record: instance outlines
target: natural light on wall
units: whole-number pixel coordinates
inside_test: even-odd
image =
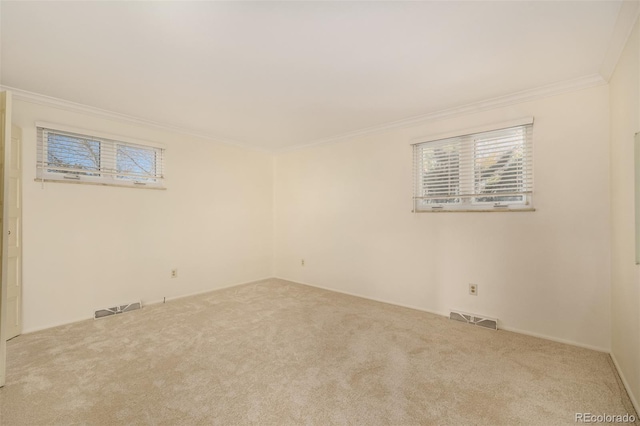
[[[532,200],[533,186],[533,148],[532,141],[533,119],[529,122],[509,127],[418,143],[414,145],[414,212],[447,211],[492,211],[533,210]]]
[[[635,244],[636,248],[635,253],[635,263],[640,265],[640,132],[635,134]]]
[[[144,142],[123,141],[121,137],[102,135],[83,130],[72,129],[50,124],[37,123],[38,139],[37,180],[55,181],[150,188],[163,188],[164,149]]]

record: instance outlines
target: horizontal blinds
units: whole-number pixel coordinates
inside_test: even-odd
[[[474,197],[483,201],[510,201],[509,197],[516,197],[531,193],[533,189],[533,176],[532,125],[524,125],[499,130],[479,133],[414,145],[415,198],[421,200],[431,200],[443,202],[460,202],[462,198]]]
[[[164,149],[84,135],[76,133],[39,127],[38,132],[38,168],[41,175],[46,174],[54,178],[59,174],[63,178],[116,180],[122,183],[160,183],[164,177]]]

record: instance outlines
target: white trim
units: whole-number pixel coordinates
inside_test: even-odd
[[[529,336],[543,339],[555,342],[569,345],[596,351],[604,353],[610,353],[610,347],[604,347],[585,344],[568,339],[559,338],[540,333],[533,332],[527,331],[509,326],[505,326],[501,323],[499,328],[502,330],[515,333]]]
[[[183,295],[174,296],[160,300],[156,300],[150,301],[145,303],[145,307],[146,306],[164,303],[166,301],[173,301],[181,299],[205,294],[240,286],[253,284],[257,284],[271,280],[274,277],[269,277],[261,279],[238,283],[227,285],[221,287],[217,287],[213,289],[209,289],[198,291]]]
[[[278,227],[277,226],[277,217],[278,219],[276,202],[277,196],[277,184],[276,186],[277,178],[277,159],[275,155],[271,157],[272,173],[272,177],[271,186],[272,194],[271,192],[272,214],[271,229],[273,238],[271,242],[271,275],[274,276],[276,269],[276,258],[275,254],[277,251],[277,240],[275,237],[277,234]]]
[[[611,78],[616,68],[618,62],[640,15],[640,0],[627,1],[622,2],[615,26],[607,50],[599,71],[603,78],[607,81]]]
[[[33,182],[39,182],[61,184],[78,184],[85,185],[104,186],[108,187],[129,188],[135,189],[158,190],[167,190],[167,186],[160,186],[156,184],[120,184],[82,180],[72,180],[40,178],[36,177]]]
[[[0,237],[0,249],[3,254],[0,258],[0,387],[4,387],[6,383],[7,373],[7,355],[6,344],[7,328],[6,324],[8,303],[7,304],[8,292],[8,263],[6,253],[8,253],[8,233],[6,232],[9,228],[9,204],[5,202],[0,208],[0,231],[2,234]],[[3,181],[0,187],[0,194],[4,196],[8,196],[10,187],[9,183],[10,179],[4,179],[9,176],[8,167],[10,164],[12,140],[11,134],[12,130],[12,92],[5,92],[0,98],[0,143],[2,150],[0,160],[5,166],[1,171],[3,175],[0,178]]]
[[[208,293],[239,286],[252,284],[256,284],[270,280],[273,277],[270,277],[261,279],[238,283],[223,286],[191,293],[184,295],[175,296],[164,299],[167,301],[176,300],[184,298]],[[22,331],[22,335],[33,333],[49,329],[68,325],[88,320],[94,321],[92,314],[91,316],[82,317],[69,321],[58,322],[51,325],[30,328]],[[142,301],[142,310],[146,306],[162,303],[165,300],[157,300],[146,302]]]
[[[530,116],[512,120],[469,128],[421,137],[412,138],[410,141],[411,146],[450,138],[470,135],[478,133],[493,131],[526,125],[530,125],[534,123],[534,117]]]
[[[501,207],[490,209],[445,209],[419,210],[412,209],[411,211],[413,213],[419,214],[424,213],[486,213],[525,212],[534,212],[537,210],[532,207],[526,207],[524,206],[519,208],[515,207],[511,208]]]
[[[158,148],[166,150],[166,145],[162,143],[145,141],[124,136],[110,134],[92,130],[47,122],[37,121],[35,124],[36,128],[44,128],[50,130],[73,133],[84,136],[88,136],[118,142],[124,142],[142,146]]]
[[[620,378],[633,405],[636,411],[636,413],[640,415],[640,405],[634,394],[632,393],[628,382],[624,375],[614,354],[612,350],[610,355],[614,365]]]
[[[379,133],[398,128],[407,127],[424,123],[507,106],[573,91],[604,85],[608,82],[599,74],[594,74],[585,76],[518,92],[509,95],[492,98],[471,103],[461,106],[429,113],[344,133],[321,139],[300,143],[281,149],[267,149],[254,146],[245,142],[219,138],[174,125],[163,124],[158,122],[102,109],[6,86],[0,86],[0,90],[12,90],[14,98],[18,100],[90,115],[117,121],[135,124],[141,126],[153,127],[220,143],[267,153],[282,153],[324,144],[334,143],[347,139]]]
[[[288,279],[276,276],[256,280],[228,285],[215,288],[167,298],[166,301],[171,301],[204,294],[239,286],[260,283],[275,279],[288,282],[293,284],[302,285],[351,296],[382,303],[416,310],[448,318],[449,314],[445,312],[423,308],[414,305],[392,302],[385,300],[366,296],[359,294],[313,284]],[[526,331],[519,329],[502,325],[502,321],[499,322],[499,330],[517,333],[556,342],[606,353],[610,353],[615,365],[632,402],[637,412],[640,413],[640,408],[633,394],[630,393],[628,383],[621,371],[613,353],[610,348],[605,348],[581,343],[570,340],[553,337],[543,334]],[[87,320],[93,320],[93,315],[70,321],[57,323],[53,325],[32,328],[24,330],[22,334],[28,334],[43,330],[60,326],[65,326],[74,323]],[[163,303],[163,300],[155,300],[147,302],[141,301],[143,307]]]
[[[448,318],[450,313],[440,311],[427,309],[422,307],[385,300],[362,295],[313,284],[297,281],[290,280],[285,278],[277,277],[273,278],[285,281],[295,284],[299,284],[330,291],[360,298],[411,309],[442,316]],[[503,325],[502,319],[499,324],[499,330],[507,331],[556,342],[606,353],[610,353],[610,348],[595,346],[581,343],[571,340],[564,339],[533,332],[525,331],[515,328]]]
[[[42,331],[54,328],[66,326],[80,322],[93,319],[93,316],[82,316],[72,320],[57,322],[50,325],[36,327],[24,329],[21,335],[24,335]]]
[[[8,86],[0,85],[0,90],[6,90],[11,91],[14,95],[14,99],[21,101],[89,115],[118,122],[122,122],[144,127],[151,127],[173,132],[227,145],[263,152],[272,152],[267,149],[256,147],[248,143],[216,137],[179,126],[171,124],[166,124],[155,121],[90,106],[70,101],[28,91]]]
[[[362,295],[363,294],[349,292],[340,290],[334,288],[298,281],[294,281],[289,279],[278,277],[277,276],[273,278],[276,279],[289,282],[289,283],[307,286],[333,292],[355,297],[396,306],[412,309],[448,318],[449,314],[445,312],[439,311],[431,310],[413,305],[396,302],[392,302],[385,300]]]
[[[320,145],[334,143],[348,139],[384,132],[394,129],[418,125],[433,121],[446,119],[468,114],[504,107],[570,92],[599,86],[607,84],[600,74],[593,74],[582,77],[518,92],[508,95],[485,100],[468,104],[458,107],[437,111],[384,124],[370,127],[330,137],[296,145],[275,151],[276,153],[288,152]]]

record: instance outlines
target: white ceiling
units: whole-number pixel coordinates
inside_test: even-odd
[[[271,150],[300,145],[373,126],[597,73],[601,68],[612,37],[621,1],[541,2],[212,2],[1,2],[1,84],[128,115],[172,125],[217,138]]]

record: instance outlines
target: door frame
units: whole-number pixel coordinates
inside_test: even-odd
[[[8,207],[6,202],[3,198],[2,209],[2,222],[0,230],[1,242],[1,251],[2,255],[0,280],[1,284],[0,299],[0,387],[4,386],[6,381],[6,311],[8,283],[7,280],[8,275],[7,270],[8,263],[5,255],[8,249],[7,229],[9,228]],[[10,160],[11,149],[12,109],[12,100],[11,91],[0,92],[0,102],[2,111],[0,113],[0,125],[2,133],[0,136],[0,144],[4,145],[3,155],[4,159],[3,167],[0,171],[4,177],[1,190],[3,195],[8,193],[9,185],[9,181],[6,177],[6,167]]]

